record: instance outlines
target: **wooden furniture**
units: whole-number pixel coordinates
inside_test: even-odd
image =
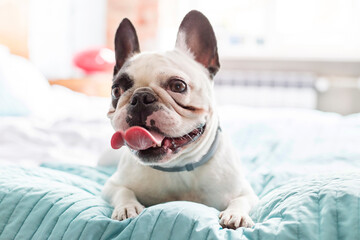
[[[83,93],[89,96],[111,97],[112,74],[94,74],[96,75],[86,76],[81,78],[61,79],[57,79],[49,80],[50,85],[60,85],[68,88],[74,91]]]

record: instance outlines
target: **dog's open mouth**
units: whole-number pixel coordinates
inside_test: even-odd
[[[203,133],[206,125],[205,124],[196,128],[190,132],[180,137],[167,137],[154,130],[148,130],[142,127],[136,126],[130,128],[124,132],[119,131],[114,134],[111,140],[111,144],[114,149],[117,149],[125,145],[126,145],[131,149],[138,152],[136,153],[141,157],[160,155],[171,152],[174,153],[178,152],[180,148],[188,144],[197,140]]]

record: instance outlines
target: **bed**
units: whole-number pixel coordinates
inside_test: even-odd
[[[360,113],[348,116],[303,109],[267,109],[225,105],[219,106],[222,130],[229,135],[238,151],[248,178],[261,201],[250,213],[256,225],[252,228],[222,229],[218,222],[218,210],[197,203],[187,202],[169,202],[146,208],[137,218],[117,221],[111,219],[112,207],[99,196],[105,180],[116,170],[114,166],[97,166],[97,160],[110,146],[109,142],[112,132],[106,113],[109,103],[108,99],[85,96],[60,87],[49,87],[38,73],[27,73],[27,79],[33,79],[30,86],[19,76],[16,83],[7,81],[9,75],[15,76],[6,72],[9,68],[1,68],[5,63],[0,59],[0,98],[0,197],[0,239],[288,239],[359,239],[360,231]],[[26,84],[26,90],[20,95],[18,89]],[[26,101],[36,95],[36,100]]]

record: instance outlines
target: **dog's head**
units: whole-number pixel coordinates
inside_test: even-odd
[[[210,145],[204,139],[209,138],[217,128],[217,119],[214,115],[213,100],[213,77],[220,68],[218,57],[216,39],[211,25],[206,17],[198,11],[191,11],[185,17],[180,25],[174,50],[161,53],[141,53],[136,32],[130,21],[126,18],[120,24],[115,35],[115,46],[116,64],[114,71],[112,90],[112,103],[108,115],[114,128],[121,136],[113,138],[115,146],[120,147],[124,144],[130,147],[142,163],[156,165],[173,161],[189,151],[204,145]]]

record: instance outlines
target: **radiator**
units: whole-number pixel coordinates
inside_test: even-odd
[[[218,104],[232,104],[256,107],[294,107],[314,109],[317,103],[317,96],[315,88],[316,76],[315,74],[307,72],[282,72],[274,71],[270,72],[250,71],[223,71],[218,73],[214,80],[215,86],[215,95]]]

